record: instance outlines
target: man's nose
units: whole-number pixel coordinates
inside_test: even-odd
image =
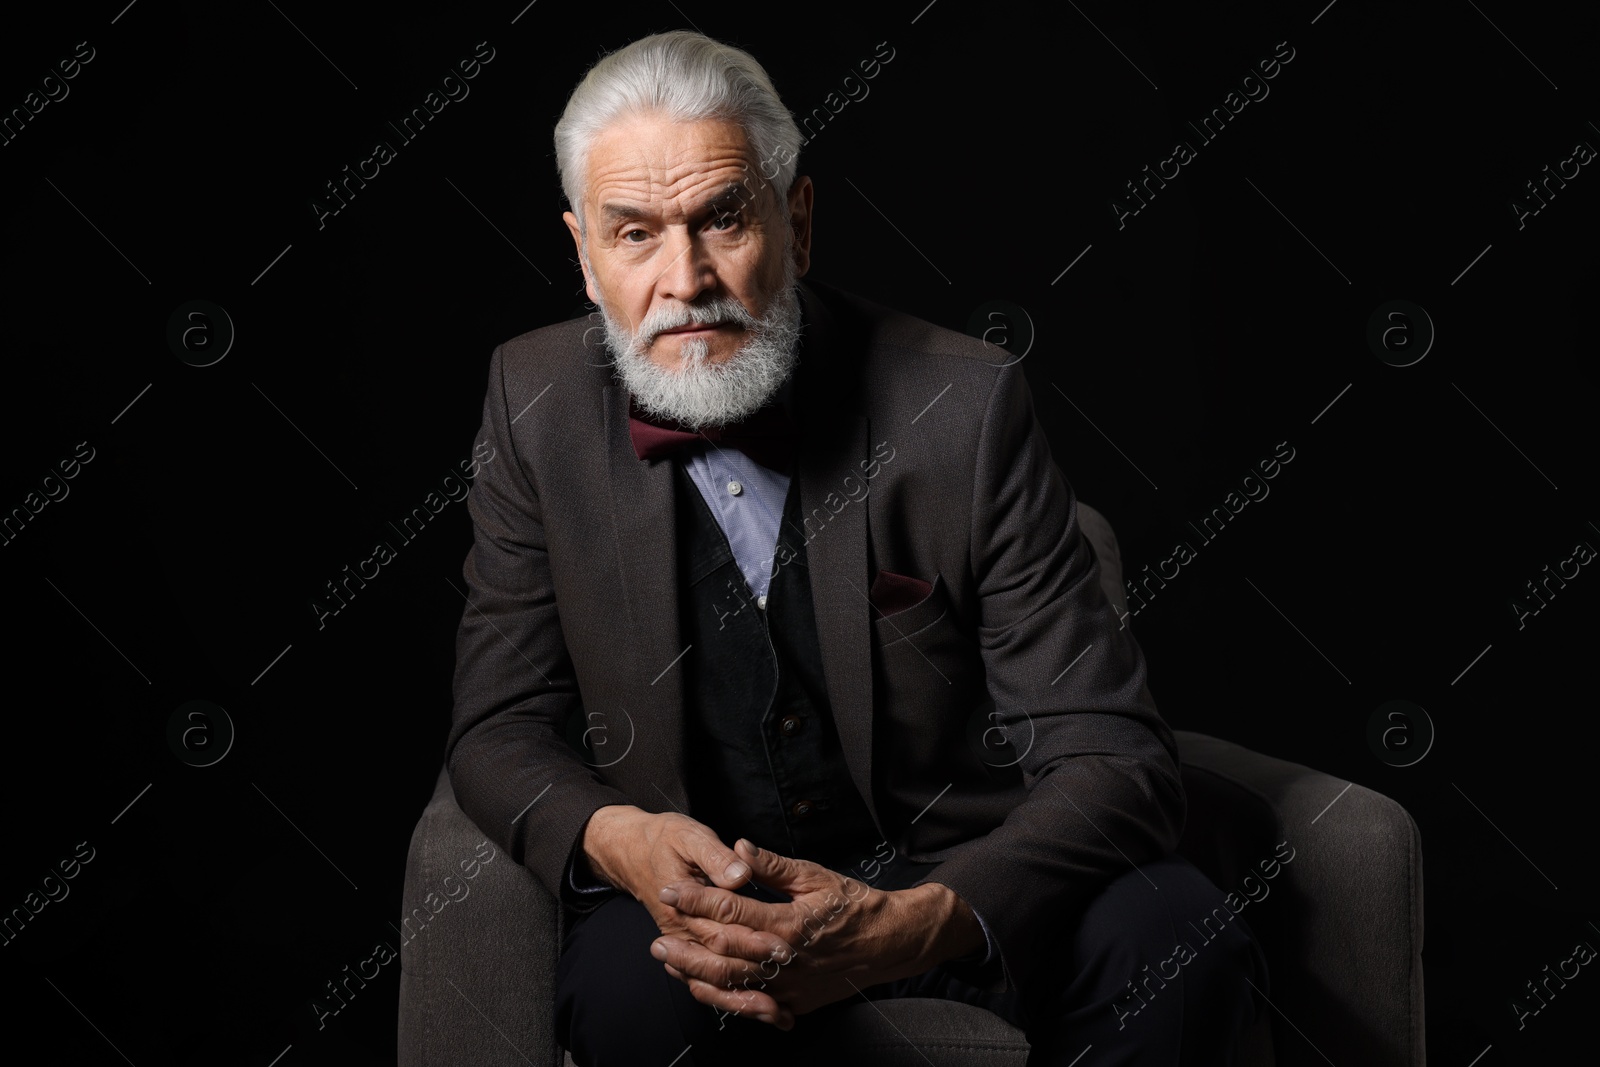
[[[678,300],[683,303],[692,303],[702,294],[717,286],[717,276],[710,257],[701,242],[686,230],[671,230],[663,251],[668,257],[657,280],[656,286],[659,297]]]

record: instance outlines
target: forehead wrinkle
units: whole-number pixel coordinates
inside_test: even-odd
[[[646,161],[604,169],[596,175],[593,184],[595,202],[602,204],[614,200],[626,200],[638,205],[669,205],[675,214],[683,214],[691,207],[723,197],[740,184],[745,172],[740,159],[713,161],[709,170],[690,164],[675,176],[652,172]]]
[[[675,138],[655,154],[623,141],[629,127],[613,128],[600,136],[591,154],[590,195],[596,204],[621,197],[640,205],[667,205],[674,214],[682,215],[684,206],[715,199],[727,189],[748,179],[749,153],[741,131],[735,126],[697,144],[689,137]]]

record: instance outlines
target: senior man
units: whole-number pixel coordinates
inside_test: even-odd
[[[997,365],[981,342],[800,278],[809,269],[815,186],[797,171],[801,135],[760,65],[746,53],[693,32],[648,36],[598,61],[574,91],[555,132],[556,155],[586,290],[599,314],[534,331],[499,346],[491,362],[482,433],[506,460],[484,470],[469,499],[476,537],[464,569],[472,592],[460,626],[448,768],[461,808],[567,907],[554,1007],[557,1035],[579,1065],[779,1062],[816,1032],[813,1021],[853,1000],[922,995],[977,1003],[1023,1027],[1034,1064],[1070,1063],[1092,1044],[1092,1064],[1224,1063],[1266,984],[1265,963],[1242,917],[1206,939],[1200,924],[1225,910],[1221,892],[1173,851],[1185,817],[1173,737],[1151,701],[1141,651],[1107,600],[1068,485],[1054,464],[1020,367]],[[1184,943],[1191,951],[1170,976],[1152,970]]]

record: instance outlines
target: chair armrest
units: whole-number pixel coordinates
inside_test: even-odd
[[[561,1067],[566,1059],[553,1034],[554,975],[565,924],[561,908],[534,875],[498,850],[458,807],[446,772],[441,770],[434,792],[413,833],[407,858],[401,922],[401,984],[397,1058],[401,1067],[451,1067],[467,1063],[481,1067]]]
[[[1253,873],[1254,899],[1240,913],[1260,939],[1269,962],[1275,1045],[1279,1064],[1336,1062],[1378,1065],[1424,1064],[1422,859],[1419,829],[1407,811],[1391,798],[1308,767],[1261,754],[1227,741],[1188,731],[1175,731],[1189,803],[1189,818],[1179,849],[1224,891],[1246,896],[1243,879]],[[1260,862],[1282,860],[1273,850],[1285,841],[1293,855],[1267,880]]]

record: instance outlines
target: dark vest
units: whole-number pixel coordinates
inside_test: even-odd
[[[676,485],[682,639],[690,646],[681,661],[685,671],[685,766],[691,816],[714,829],[728,846],[744,835],[759,846],[845,872],[872,857],[882,838],[848,770],[831,712],[821,661],[803,539],[782,535],[795,554],[779,553],[764,608],[758,607],[718,521],[681,463],[674,461]],[[780,530],[801,530],[798,475],[791,479]]]

